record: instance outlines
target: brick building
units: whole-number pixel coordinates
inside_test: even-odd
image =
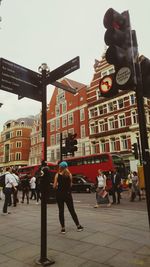
[[[89,148],[89,135],[88,122],[87,99],[87,85],[68,79],[64,79],[60,82],[77,89],[77,93],[74,95],[68,92],[58,88],[55,88],[54,92],[50,101],[49,106],[47,113],[47,142],[48,146],[47,151],[47,161],[56,161],[60,159],[60,133],[62,133],[63,139],[68,136],[68,133],[73,133],[71,134],[77,133],[78,146],[78,150],[74,155],[84,155],[90,153]]]
[[[130,164],[134,159],[131,149],[132,144],[136,142],[139,137],[139,129],[137,109],[136,101],[135,92],[130,89],[126,91],[119,91],[119,94],[116,96],[108,99],[100,96],[99,86],[99,82],[102,77],[110,74],[114,72],[113,66],[108,64],[105,59],[105,54],[100,61],[96,60],[94,67],[94,73],[93,78],[89,87],[87,91],[87,98],[89,118],[89,137],[91,145],[91,149],[92,153],[111,152],[121,154],[125,161],[128,168]],[[147,125],[148,133],[150,128],[150,100],[146,98],[144,100],[146,116]]]
[[[13,166],[19,166],[28,165],[29,155],[31,143],[30,136],[33,124],[34,118],[32,115],[31,117],[27,118],[22,118],[15,120],[11,120],[6,122],[3,127],[3,130],[0,135],[0,167]]]

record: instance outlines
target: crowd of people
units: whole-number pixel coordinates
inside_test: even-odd
[[[5,215],[9,214],[8,207],[10,206],[12,206],[16,207],[18,202],[19,202],[18,191],[21,191],[21,203],[25,203],[24,202],[26,198],[27,204],[29,204],[29,200],[31,200],[32,198],[37,201],[36,202],[38,205],[40,198],[41,200],[41,194],[39,188],[39,176],[34,177],[34,176],[30,179],[28,175],[26,175],[20,179],[18,175],[16,170],[10,167],[6,167],[5,176],[5,185],[2,189],[1,187],[0,195],[0,199],[4,198],[4,201],[3,210],[2,214]]]
[[[8,207],[13,205],[15,208],[19,202],[18,191],[22,192],[21,194],[19,193],[21,200],[20,202],[29,204],[30,200],[34,199],[38,205],[41,198],[41,192],[42,188],[41,183],[41,178],[44,174],[46,179],[48,176],[48,171],[45,167],[45,171],[40,169],[35,176],[29,178],[27,174],[19,180],[16,170],[10,167],[6,167],[5,178],[5,185],[3,189],[3,194],[1,189],[0,196],[1,200],[4,196],[4,202],[3,207],[2,214],[5,215],[9,214]],[[59,220],[61,227],[61,233],[65,234],[65,226],[64,205],[66,204],[78,231],[82,231],[83,227],[80,223],[74,207],[73,199],[71,190],[72,182],[72,175],[68,169],[67,162],[64,161],[59,164],[58,169],[56,173],[54,178],[53,187],[56,193],[56,200],[58,205],[59,215]],[[117,170],[113,172],[104,173],[104,172],[98,169],[98,174],[96,178],[96,182],[95,186],[96,190],[96,204],[93,208],[98,208],[103,204],[107,204],[107,207],[111,207],[111,205],[116,204],[120,204],[122,196],[121,197],[122,191],[123,181],[121,175]],[[125,179],[128,189],[129,199],[132,203],[138,196],[138,200],[141,201],[141,190],[139,184],[139,180],[137,172],[133,171],[135,172],[130,172],[126,180]],[[48,186],[49,181],[48,179],[45,185]]]
[[[113,204],[120,204],[121,196],[121,194],[123,190],[123,185],[124,181],[121,176],[117,170],[113,172],[110,171],[108,174],[103,174],[105,173],[100,170],[98,170],[98,175],[96,178],[96,204],[93,208],[98,208],[102,204],[107,204],[107,207],[109,207]],[[139,184],[139,180],[138,175],[136,171],[132,172],[130,172],[126,180],[125,181],[127,188],[128,186],[129,194],[129,199],[132,203],[138,196],[140,202],[141,200],[141,190]]]

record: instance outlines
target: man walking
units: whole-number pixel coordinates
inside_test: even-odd
[[[6,167],[5,178],[5,185],[4,192],[5,198],[3,207],[3,211],[2,215],[6,215],[10,213],[11,212],[7,212],[8,206],[11,201],[11,196],[13,188],[15,191],[16,189],[16,188],[13,182],[13,177],[11,173],[11,167]]]

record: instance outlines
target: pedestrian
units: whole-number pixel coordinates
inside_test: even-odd
[[[129,192],[129,197],[131,200],[132,190],[132,183],[133,173],[131,170],[130,173],[128,175],[127,180]]]
[[[56,189],[56,198],[58,206],[59,212],[59,219],[61,226],[61,233],[64,234],[65,234],[65,228],[64,209],[64,204],[66,203],[68,209],[71,215],[73,220],[77,227],[77,231],[82,231],[83,229],[84,228],[80,225],[76,212],[75,212],[73,200],[71,192],[72,180],[72,175],[68,169],[68,165],[67,162],[63,161],[59,164],[59,168],[58,171],[55,176],[54,181],[53,187]]]
[[[21,183],[22,195],[22,199],[21,203],[24,203],[25,196],[26,196],[27,202],[28,205],[29,203],[29,198],[30,184],[28,175],[26,175],[22,178],[21,179]]]
[[[119,170],[115,170],[112,176],[112,194],[113,200],[112,204],[120,204],[121,195],[120,194],[122,189],[121,188],[121,177],[118,171]]]
[[[136,171],[133,172],[132,182],[131,193],[131,197],[130,201],[133,202],[138,194],[139,197],[139,201],[141,201],[141,196],[139,184],[139,179]]]
[[[111,205],[108,192],[106,190],[106,176],[99,168],[98,172],[98,176],[96,178],[96,202],[97,202],[95,206],[93,207],[96,208],[100,207],[100,204],[104,204],[107,203],[107,206],[110,207]]]
[[[15,186],[16,190],[12,190],[13,198],[13,206],[15,207],[19,201],[18,198],[18,189],[19,183],[20,181],[15,169],[12,169],[12,173],[11,171],[12,174],[13,182]]]
[[[8,207],[11,202],[11,199],[12,189],[16,190],[16,188],[13,182],[13,177],[11,173],[11,167],[6,167],[5,178],[5,185],[4,192],[5,198],[3,208],[3,213],[1,214],[6,215],[10,213],[10,212],[7,211]]]
[[[30,181],[30,185],[31,193],[30,199],[32,199],[34,196],[34,200],[36,200],[36,178],[37,177],[33,176]]]
[[[41,166],[38,171],[37,171],[35,175],[36,179],[36,196],[37,200],[36,204],[39,204],[39,200],[41,199],[41,174],[42,176]]]

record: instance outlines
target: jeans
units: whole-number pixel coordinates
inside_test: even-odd
[[[10,204],[11,200],[12,188],[6,188],[6,186],[4,190],[5,198],[3,208],[3,213],[7,213],[7,209],[9,204]]]
[[[64,204],[65,202],[71,215],[77,227],[79,224],[79,223],[77,215],[74,208],[73,199],[71,193],[72,192],[57,192],[56,194],[56,198],[59,210],[59,220],[62,227],[63,228],[65,227],[64,210]]]

